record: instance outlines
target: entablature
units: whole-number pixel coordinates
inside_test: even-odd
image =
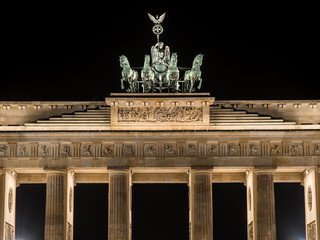
[[[208,132],[174,132],[170,133],[160,132],[116,132],[108,133],[104,132],[96,133],[86,132],[70,133],[0,133],[0,167],[26,168],[43,167],[90,168],[105,168],[110,169],[120,167],[203,167],[234,166],[239,167],[254,166],[318,166],[320,162],[320,131],[300,132],[282,132],[220,132],[216,133]]]

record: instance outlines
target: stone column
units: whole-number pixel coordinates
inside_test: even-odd
[[[108,240],[131,240],[131,173],[128,171],[116,171],[109,174],[109,195],[108,228]]]
[[[53,171],[49,170],[51,171],[47,171],[47,182],[46,205],[45,228],[45,240],[73,240],[73,201],[74,175],[72,171]]]
[[[305,207],[306,239],[311,240],[315,240],[320,238],[320,181],[320,174],[318,168],[313,168],[305,171],[304,173],[304,177],[303,181],[305,197]]]
[[[275,206],[274,189],[274,183],[273,178],[274,170],[254,170],[248,172],[247,177],[246,183],[247,187],[247,212],[248,234],[248,240],[275,240],[276,238]]]
[[[213,240],[213,217],[212,186],[212,176],[211,171],[192,170],[190,173],[189,182],[189,197],[190,219],[190,240]]]
[[[7,240],[15,240],[15,219],[16,197],[16,171],[0,170],[0,239]]]

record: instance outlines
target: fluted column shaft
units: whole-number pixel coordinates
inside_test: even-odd
[[[16,197],[16,171],[0,170],[0,239],[10,239],[15,240],[15,217]]]
[[[130,176],[129,172],[117,172],[113,173],[110,173],[109,186],[109,205],[108,228],[108,240],[127,240],[131,239],[130,222],[130,211],[131,201],[130,180]]]
[[[276,240],[276,231],[275,208],[274,183],[273,170],[256,171],[254,170],[249,173],[247,177],[247,196],[248,202],[247,206],[248,226],[248,240]]]
[[[213,227],[212,194],[212,181],[210,172],[205,172],[191,171],[189,186],[190,191],[189,195],[190,201],[190,234],[191,240],[212,240],[213,236]]]
[[[308,169],[304,172],[304,179],[303,181],[305,197],[305,214],[306,234],[306,239],[320,239],[320,173],[320,169],[316,167]]]
[[[66,208],[65,196],[66,174],[64,173],[48,173],[47,176],[46,207],[45,226],[45,240],[61,240],[65,239],[66,232],[65,228],[66,224],[65,212]]]
[[[259,240],[276,240],[276,231],[275,212],[274,187],[273,174],[257,174],[257,236]]]

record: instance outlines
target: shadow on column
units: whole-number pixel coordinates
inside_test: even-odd
[[[189,221],[188,188],[186,184],[134,184],[132,188],[132,240],[161,240],[165,239],[168,240],[184,240],[189,239]]]
[[[108,239],[108,184],[77,184],[74,189],[74,239],[77,240],[102,239]]]
[[[213,240],[239,239],[247,239],[247,215],[246,192],[246,188],[244,184],[240,183],[214,183],[213,187]]]
[[[304,187],[299,183],[275,183],[275,202],[276,224],[277,240],[301,240],[305,239],[305,216],[304,193]]]
[[[46,193],[46,184],[22,184],[17,188],[16,193],[16,240],[43,240],[44,238],[45,215]]]

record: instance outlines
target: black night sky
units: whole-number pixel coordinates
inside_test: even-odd
[[[106,2],[100,5],[92,2],[61,3],[44,1],[40,3],[32,3],[28,1],[20,4],[12,2],[2,6],[2,65],[0,101],[80,100],[94,100],[101,101],[111,92],[120,92],[121,69],[119,65],[119,56],[125,54],[134,68],[143,66],[144,55],[149,54],[151,46],[155,44],[156,38],[151,30],[153,25],[147,16],[148,12],[154,15],[166,12],[166,17],[163,23],[164,31],[159,40],[170,46],[171,52],[178,52],[178,67],[191,67],[193,59],[199,52],[204,54],[202,69],[203,86],[202,91],[209,92],[219,100],[246,99],[319,99],[318,47],[315,6],[300,2],[296,3],[264,2],[245,3],[241,1],[236,3],[218,1],[170,3],[159,1],[132,3],[128,5],[124,2]],[[164,185],[160,184],[150,185],[133,185],[133,240],[156,239],[184,240],[188,238],[188,190],[186,185],[176,184]],[[74,240],[107,239],[107,197],[108,186],[103,184],[88,185],[79,183],[75,189],[75,217]],[[214,220],[214,239],[246,239],[246,205],[245,186],[241,184],[213,184]],[[299,184],[275,184],[277,219],[277,240],[300,240],[305,239],[303,187]],[[43,240],[44,227],[45,185],[22,185],[17,188],[17,203],[16,240]]]

